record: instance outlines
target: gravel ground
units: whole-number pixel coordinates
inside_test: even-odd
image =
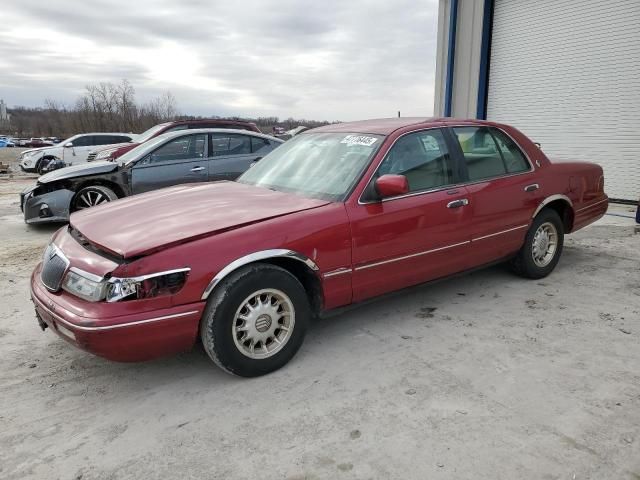
[[[612,215],[568,238],[562,260],[553,275],[541,281],[525,281],[498,267],[397,294],[315,323],[298,355],[286,368],[265,377],[249,380],[232,377],[215,368],[200,348],[171,358],[140,364],[114,364],[77,350],[37,326],[28,294],[28,277],[55,227],[28,228],[20,218],[17,193],[34,180],[22,175],[0,177],[0,290],[0,359],[0,479],[139,479],[143,478],[274,479],[640,479],[640,235],[634,235],[633,220]],[[631,216],[629,207],[616,207],[612,213]]]

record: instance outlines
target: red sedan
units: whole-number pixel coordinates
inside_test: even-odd
[[[227,371],[243,376],[261,375],[281,367],[291,359],[301,345],[310,319],[320,313],[412,285],[498,262],[508,262],[516,273],[529,278],[543,278],[555,268],[563,248],[563,237],[599,219],[608,207],[601,166],[588,163],[553,163],[527,137],[511,126],[472,120],[401,118],[337,124],[315,129],[297,136],[264,158],[235,182],[183,185],[135,196],[73,214],[69,226],[57,231],[31,278],[31,293],[41,327],[49,327],[74,346],[116,361],[138,361],[190,349],[199,337],[212,360]]]

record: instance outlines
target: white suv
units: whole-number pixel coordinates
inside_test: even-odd
[[[139,135],[128,133],[84,133],[69,138],[54,146],[37,148],[24,151],[19,158],[21,169],[26,172],[36,172],[41,173],[44,166],[53,160],[66,166],[87,162],[88,153],[97,146],[102,146],[129,142],[135,139]]]

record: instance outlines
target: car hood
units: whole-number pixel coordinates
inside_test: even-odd
[[[107,161],[99,161],[83,164],[75,165],[56,170],[39,177],[38,182],[42,184],[47,183],[84,176],[100,174],[112,172],[118,168],[118,164]]]
[[[51,150],[59,148],[57,145],[50,145],[52,146],[47,146],[34,148],[23,150],[21,153],[22,156],[29,153],[39,151],[37,152]]]
[[[70,221],[71,226],[96,247],[124,258],[141,256],[218,232],[222,232],[300,211],[319,207],[330,203],[323,200],[303,198],[298,196],[234,182],[223,181],[209,183],[181,185],[134,196],[72,214]]]

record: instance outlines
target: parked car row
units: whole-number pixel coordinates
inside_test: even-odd
[[[89,153],[87,161],[102,160],[115,160],[127,152],[139,145],[149,140],[165,133],[181,130],[192,129],[212,128],[235,129],[249,130],[254,132],[261,133],[259,129],[254,123],[250,122],[219,119],[199,119],[197,120],[185,120],[168,122],[152,127],[140,135],[135,142],[132,142],[95,149]]]
[[[169,178],[219,178],[217,168],[233,159],[229,152],[257,155],[253,142],[277,142],[274,138],[250,132],[211,129],[167,133],[126,153],[115,163],[90,163],[94,175],[75,166],[42,177],[38,187],[21,198],[28,220],[60,201],[65,208],[78,202],[67,226],[56,232],[31,278],[31,293],[40,327],[49,328],[74,346],[115,361],[141,361],[190,349],[200,340],[211,360],[228,372],[247,377],[265,374],[286,365],[300,347],[311,319],[326,312],[400,289],[499,262],[507,262],[518,275],[535,279],[545,277],[557,266],[565,236],[599,219],[608,209],[602,167],[584,162],[552,163],[532,141],[512,126],[474,120],[398,118],[329,125],[304,132],[271,151],[237,179],[178,185],[153,191]],[[89,208],[97,195],[129,197]],[[92,190],[82,199],[85,178],[110,191]]]
[[[157,125],[139,135],[127,133],[88,133],[77,135],[65,140],[61,144],[54,147],[32,149],[22,153],[19,160],[21,169],[26,172],[36,172],[42,174],[53,170],[96,160],[108,160],[113,161],[139,145],[167,132],[187,129],[202,128],[221,128],[242,129],[261,133],[256,125],[250,122],[216,119],[201,119],[169,122]]]
[[[128,133],[108,133],[96,132],[80,134],[71,137],[56,145],[37,148],[26,150],[22,152],[19,158],[19,163],[22,170],[26,172],[34,172],[43,173],[47,171],[68,166],[86,162],[90,151],[96,148],[96,146],[118,144],[126,142],[130,142],[137,137],[137,135]]]
[[[11,148],[16,146],[16,144],[13,138],[4,136],[0,136],[0,148],[4,148],[7,147]]]
[[[21,196],[21,205],[26,223],[41,223],[67,221],[70,213],[128,196],[172,185],[220,180],[234,180],[254,163],[281,144],[282,140],[252,131],[225,129],[188,129],[170,131],[149,140],[119,157],[117,161],[97,161],[68,167],[45,174],[38,179],[36,185],[24,191]]]

